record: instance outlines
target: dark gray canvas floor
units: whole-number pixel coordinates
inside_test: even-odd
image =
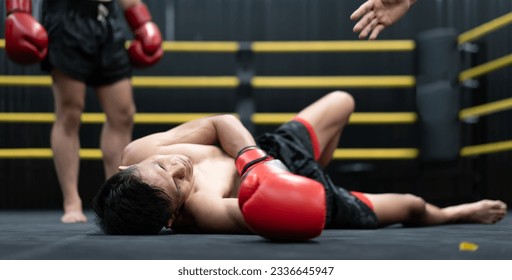
[[[415,259],[419,260],[432,259],[436,260],[455,259],[463,260],[470,259],[487,260],[501,259],[512,260],[512,215],[510,214],[500,223],[493,225],[462,224],[420,228],[391,227],[377,230],[325,230],[320,237],[306,243],[279,243],[271,242],[254,235],[173,234],[167,230],[156,236],[108,236],[101,233],[94,223],[92,214],[88,212],[89,224],[61,224],[59,220],[61,213],[57,211],[0,211],[0,259],[8,260],[41,259],[65,260],[142,259],[185,260],[203,259],[236,260],[267,259],[312,260],[318,259],[343,260],[378,260],[385,259],[402,260]],[[459,251],[460,242],[470,242],[479,245],[477,251]]]

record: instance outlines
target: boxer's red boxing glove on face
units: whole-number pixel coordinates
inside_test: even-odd
[[[246,222],[255,233],[272,240],[306,240],[314,238],[320,235],[324,227],[326,210],[325,192],[323,186],[317,181],[301,176],[290,173],[281,161],[273,159],[262,150],[256,147],[246,147],[238,155],[236,161],[237,172],[242,176],[239,193],[239,205]]]
[[[43,26],[34,19],[31,14],[31,0],[6,0],[6,5],[7,17],[5,23],[5,47],[8,57],[14,62],[25,65],[28,65],[40,62],[46,55],[48,51],[48,36],[46,31]]]
[[[134,34],[134,39],[131,44],[128,51],[132,65],[140,68],[152,65],[159,61],[163,55],[162,42],[162,37],[158,27],[155,23],[151,21],[152,19],[147,7],[144,3],[139,3],[125,10],[125,17],[130,27]]]

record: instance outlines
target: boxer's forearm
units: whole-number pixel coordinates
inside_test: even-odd
[[[250,146],[256,145],[256,142],[251,134],[243,125],[237,118],[231,115],[226,115],[216,118],[212,118],[212,123],[215,129],[219,143],[225,152],[231,157],[235,158],[240,150],[245,147]]]
[[[213,145],[219,144],[228,155],[235,158],[240,150],[245,147],[255,145],[255,140],[251,134],[235,116],[227,114],[222,115],[217,115],[198,119],[184,123],[166,132],[154,134],[137,140],[139,142],[144,141],[149,144],[156,143],[160,146],[169,146],[175,144],[185,143],[190,144]]]

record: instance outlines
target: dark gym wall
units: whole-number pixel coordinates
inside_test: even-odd
[[[158,1],[145,0],[166,40],[189,41],[356,40],[358,36],[351,31],[354,24],[348,17],[363,2],[358,0],[178,0]],[[511,169],[511,151],[444,163],[423,163],[419,161],[337,161],[329,168],[336,182],[347,187],[369,192],[412,192],[422,195],[434,203],[445,204],[472,200],[484,197],[499,198],[512,204],[512,191],[508,187],[512,181]],[[253,63],[255,75],[319,75],[409,75],[415,73],[414,53],[319,53],[315,54],[256,54]],[[512,11],[512,2],[508,0],[480,1],[419,0],[406,16],[379,36],[379,40],[414,39],[421,32],[435,28],[452,27],[460,33]],[[0,208],[60,208],[61,198],[52,161],[48,159],[0,159]],[[135,98],[139,112],[234,112],[236,104],[236,90],[202,89],[135,89]],[[143,70],[136,70],[133,75],[188,76],[209,76],[236,75],[237,65],[235,54],[166,53],[162,61],[156,66]],[[349,126],[345,130],[339,147],[417,147],[419,142],[417,125],[387,125],[383,126]],[[414,89],[347,89],[356,99],[357,112],[404,112],[416,110]],[[53,112],[52,89],[44,87],[0,87],[0,112]],[[295,112],[332,89],[306,90],[254,90],[256,111],[264,112]],[[462,146],[512,139],[511,111],[480,118],[477,123],[460,125],[465,134]],[[465,107],[511,97],[511,71],[510,66],[480,78],[480,87],[476,89],[461,89],[461,98]],[[0,148],[49,147],[50,124],[26,124],[0,123]],[[511,28],[509,25],[476,41],[480,49],[478,54],[465,59],[463,65],[470,65],[498,58],[509,53],[512,48]],[[101,161],[85,160],[81,162],[80,189],[86,207],[103,179]],[[38,66],[22,67],[8,61],[4,52],[0,50],[0,75],[43,75]],[[83,148],[98,148],[100,125],[82,125],[81,138]],[[137,125],[134,132],[134,138],[170,127],[162,125]],[[92,90],[87,97],[86,112],[101,112]],[[256,132],[266,131],[274,127],[257,127]],[[0,13],[5,14],[3,4]],[[0,37],[5,37],[1,28]],[[39,1],[34,1],[36,9]]]

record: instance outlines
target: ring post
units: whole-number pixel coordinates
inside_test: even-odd
[[[420,34],[417,39],[417,46],[416,50],[417,68],[416,101],[420,122],[420,158],[424,161],[452,161],[457,159],[460,151],[460,123],[458,117],[460,109],[460,101],[458,77],[460,70],[460,61],[457,43],[457,34],[455,30],[450,28],[443,28],[426,31]]]

